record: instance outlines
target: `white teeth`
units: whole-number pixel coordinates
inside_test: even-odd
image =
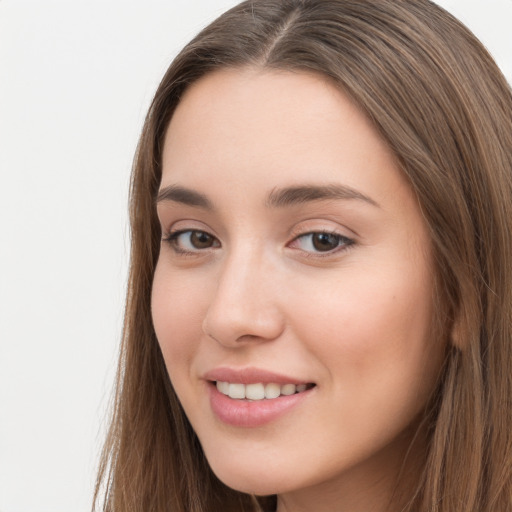
[[[226,395],[230,394],[229,393],[229,382],[217,381],[216,384],[218,390],[222,393]]]
[[[292,384],[285,384],[281,386],[281,394],[286,396],[294,394],[296,391],[296,385]]]
[[[273,383],[269,383],[265,385],[265,398],[270,399],[276,398],[280,396],[281,388],[282,387],[278,384]]]
[[[265,390],[263,384],[259,383],[255,383],[257,384],[249,384],[245,386],[245,396],[247,399],[254,400],[260,400],[264,398],[265,398]]]
[[[255,401],[265,399],[272,399],[277,398],[282,395],[287,396],[292,395],[298,392],[302,392],[307,389],[307,385],[305,384],[296,385],[291,383],[282,385],[275,383],[269,383],[265,384],[261,383],[253,383],[245,385],[240,383],[232,383],[221,381],[217,381],[216,386],[219,392],[233,399],[246,399]]]
[[[244,399],[245,397],[245,385],[243,384],[233,383],[229,383],[228,395],[230,398],[237,399]]]

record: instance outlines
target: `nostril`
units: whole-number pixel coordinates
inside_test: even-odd
[[[240,336],[239,336],[236,341],[240,342],[245,341],[252,341],[258,338],[259,337],[251,334],[245,334]]]

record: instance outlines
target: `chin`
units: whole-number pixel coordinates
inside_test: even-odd
[[[277,468],[269,468],[268,466],[256,467],[247,463],[249,461],[238,461],[238,463],[229,463],[229,461],[213,461],[209,461],[210,467],[219,480],[229,487],[237,491],[258,496],[265,496],[279,494],[290,491],[297,487],[297,481],[293,482],[289,475],[282,475],[282,471],[277,471]]]

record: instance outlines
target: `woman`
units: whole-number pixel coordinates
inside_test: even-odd
[[[132,258],[124,337],[113,419],[100,470],[98,489],[105,484],[104,510],[264,511],[512,511],[512,349],[511,344],[512,282],[512,96],[507,83],[483,47],[448,13],[426,0],[255,0],[240,4],[206,28],[177,57],[162,80],[146,120],[134,168],[131,194]]]

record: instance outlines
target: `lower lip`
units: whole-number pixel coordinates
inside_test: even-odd
[[[210,401],[211,407],[214,413],[222,422],[232,426],[248,428],[256,427],[264,425],[273,421],[285,414],[298,405],[307,398],[312,390],[308,390],[288,396],[283,396],[273,399],[266,399],[254,401],[233,399],[219,392],[214,383],[208,383],[210,395]]]

